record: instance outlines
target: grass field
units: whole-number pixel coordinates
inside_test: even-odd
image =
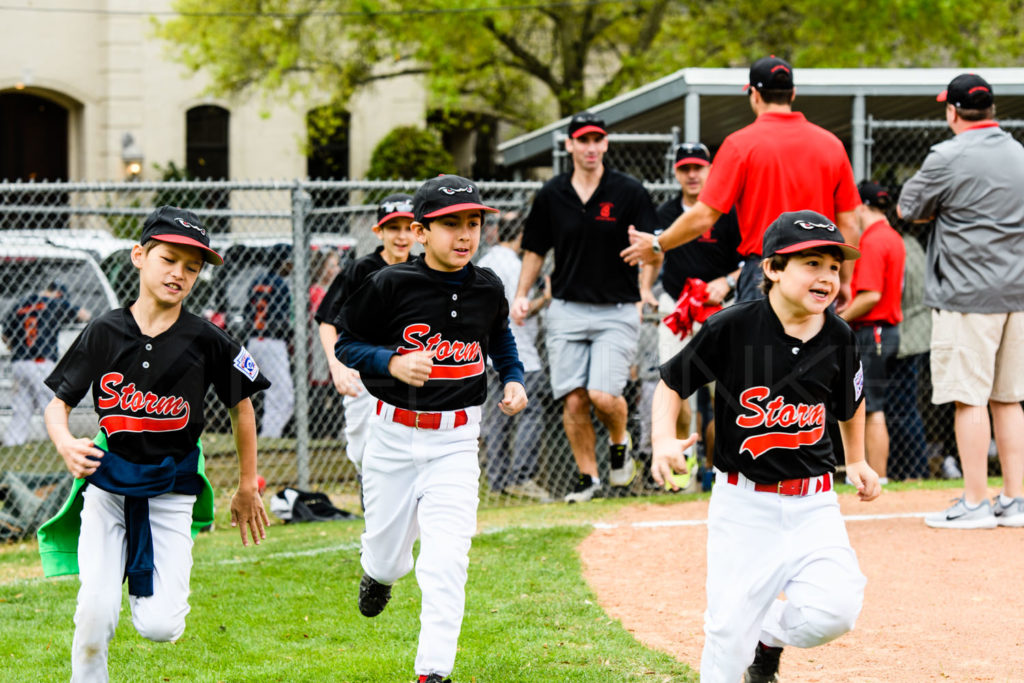
[[[227,505],[220,501],[217,531],[200,535],[195,544],[191,604],[185,635],[175,644],[155,644],[136,635],[126,605],[110,653],[111,681],[364,681],[373,683],[412,681],[418,626],[419,592],[412,574],[395,585],[392,602],[381,616],[368,620],[357,613],[355,599],[359,577],[358,544],[361,522],[332,522],[272,527],[262,546],[243,548],[224,516]],[[582,578],[576,546],[589,531],[589,524],[633,499],[600,501],[570,508],[554,505],[480,511],[480,529],[471,552],[466,612],[453,679],[459,683],[498,681],[695,681],[687,666],[638,644],[621,625],[604,614]],[[36,544],[24,543],[0,548],[0,681],[67,681],[77,578],[40,579]]]

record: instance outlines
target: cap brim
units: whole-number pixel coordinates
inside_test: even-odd
[[[847,260],[856,260],[860,255],[859,250],[847,244],[829,240],[809,240],[778,249],[773,253],[787,254],[815,248],[816,247],[836,247],[840,249]]]
[[[941,102],[946,102],[948,93],[948,90],[943,90],[937,95],[936,100],[936,101]]]
[[[601,127],[594,125],[587,125],[578,129],[572,133],[572,138],[576,139],[588,133],[598,133],[602,135],[607,135],[607,132]]]
[[[399,211],[390,213],[381,218],[373,227],[379,227],[391,220],[395,218],[413,218],[414,216],[412,212]]]
[[[698,157],[685,157],[675,162],[674,168],[678,168],[683,165],[688,164],[694,164],[704,166],[709,166],[710,162],[702,158]]]
[[[149,238],[165,242],[196,247],[201,250],[204,260],[214,265],[223,265],[223,258],[215,251],[198,241],[184,236],[173,234],[156,234]]]
[[[749,83],[742,86],[742,90],[745,92],[749,92],[749,90],[755,86]]]
[[[424,214],[423,218],[434,218],[465,210],[477,209],[487,212],[492,212],[497,213],[498,209],[490,207],[477,203],[463,203],[449,206],[439,209],[427,214]]]

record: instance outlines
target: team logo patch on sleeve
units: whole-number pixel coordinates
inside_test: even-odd
[[[859,400],[862,394],[864,381],[863,368],[863,364],[859,363],[858,370],[853,379],[853,381],[855,392],[855,400]]]
[[[233,366],[237,369],[251,381],[255,380],[259,373],[259,368],[255,360],[245,348],[241,347],[240,351],[233,361]]]

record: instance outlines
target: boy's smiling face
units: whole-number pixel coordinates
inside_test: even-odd
[[[413,222],[416,238],[425,248],[424,256],[428,266],[435,270],[450,272],[458,271],[465,266],[476,252],[479,245],[484,213],[478,209],[465,209],[438,217],[428,219],[429,229],[423,223]]]
[[[840,269],[843,261],[828,250],[809,249],[792,254],[782,271],[772,270],[767,259],[764,263],[763,269],[767,277],[774,283],[769,293],[769,298],[777,305],[781,306],[794,315],[813,315],[822,314],[835,299],[839,292],[840,284]]]
[[[153,240],[151,246],[146,247],[138,245],[134,246],[131,253],[132,263],[140,270],[140,299],[150,299],[157,305],[166,307],[179,306],[192,289],[204,262],[201,249],[194,247]]]
[[[411,227],[413,219],[405,217],[396,217],[379,226],[375,226],[373,230],[382,241],[384,247],[383,258],[387,263],[392,264],[403,262],[408,259],[411,247],[416,238]]]

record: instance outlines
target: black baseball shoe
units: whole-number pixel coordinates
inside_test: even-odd
[[[368,575],[364,574],[359,585],[358,606],[361,614],[367,617],[373,617],[378,615],[383,611],[391,597],[391,586],[379,583]]]
[[[453,683],[450,678],[443,678],[440,674],[434,673],[427,675],[420,675],[414,683]]]
[[[748,668],[744,675],[744,683],[778,683],[779,679],[778,674],[780,659],[783,648],[779,647],[770,647],[760,642],[757,645],[753,662]]]

